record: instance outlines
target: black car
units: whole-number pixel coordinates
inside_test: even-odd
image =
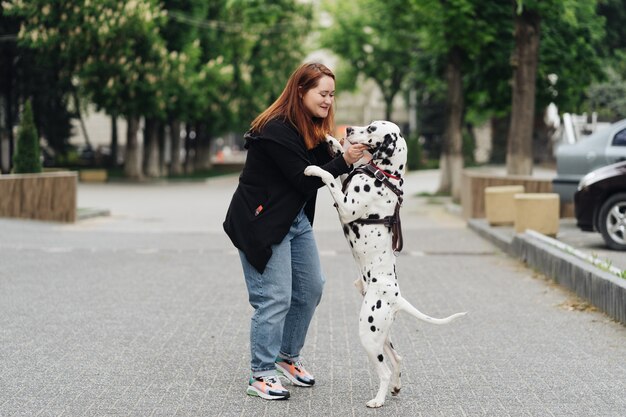
[[[574,196],[575,212],[578,227],[584,231],[597,231],[601,233],[604,240],[611,249],[626,250],[626,162],[620,162],[594,170],[583,177]]]

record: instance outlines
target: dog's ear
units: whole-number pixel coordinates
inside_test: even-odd
[[[383,159],[391,157],[394,154],[396,146],[398,134],[394,133],[389,133],[384,136],[382,143],[378,147],[373,154],[373,159]]]

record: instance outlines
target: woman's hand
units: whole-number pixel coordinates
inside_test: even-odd
[[[344,153],[343,157],[347,165],[352,165],[363,157],[364,152],[367,148],[367,145],[361,144],[351,144],[348,148]]]

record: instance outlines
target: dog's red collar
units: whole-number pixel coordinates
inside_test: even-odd
[[[368,163],[377,169],[379,171],[383,173],[386,177],[397,180],[400,180],[400,178],[391,174],[388,173],[379,167],[371,160]]]

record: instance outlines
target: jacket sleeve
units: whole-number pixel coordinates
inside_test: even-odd
[[[269,157],[273,158],[281,171],[290,183],[304,194],[308,195],[325,185],[319,177],[311,177],[304,175],[304,169],[312,163],[307,160],[304,150],[300,152],[290,147],[286,147],[279,143],[269,140],[264,140],[263,146]],[[351,166],[348,166],[342,156],[330,159],[330,154],[328,160],[320,167],[332,174],[334,178],[342,174],[347,173],[351,170]]]

